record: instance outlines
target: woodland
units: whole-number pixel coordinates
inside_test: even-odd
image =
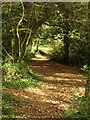
[[[2,107],[0,108],[2,111],[2,119],[8,119],[16,118],[14,119],[26,118],[30,118],[34,119],[39,118],[55,118],[65,120],[90,120],[90,18],[89,20],[90,14],[90,2],[6,2],[2,4],[2,43],[0,46],[2,49],[1,56],[2,54],[2,61],[0,61],[2,65]]]

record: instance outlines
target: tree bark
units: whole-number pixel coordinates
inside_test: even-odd
[[[70,41],[67,35],[64,35],[64,57],[63,61],[65,64],[69,64],[69,51]]]

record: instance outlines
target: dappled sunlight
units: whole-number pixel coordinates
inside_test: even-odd
[[[44,95],[45,96],[46,95],[45,92],[42,92],[44,91],[38,88],[28,88],[24,90],[27,92],[31,92],[37,94]]]
[[[2,34],[0,31],[0,35],[3,40],[0,44],[0,48],[1,52],[0,53],[1,57],[0,61],[2,64],[1,70],[2,76],[1,74],[2,80],[2,105],[0,108],[2,111],[2,119],[14,119],[18,120],[20,118],[30,120],[42,120],[46,118],[51,120],[62,119],[62,120],[67,119],[82,119],[82,117],[87,118],[89,115],[90,110],[88,109],[89,101],[89,92],[90,82],[89,78],[90,70],[90,43],[89,41],[90,37],[88,34],[90,30],[90,23],[88,18],[90,14],[89,5],[90,7],[90,2],[80,2],[76,1],[72,2],[61,0],[61,2],[57,1],[45,1],[41,0],[41,2],[37,1],[33,2],[28,2],[28,0],[18,2],[14,3],[13,1],[9,2],[2,2],[1,7],[2,19],[1,17]],[[72,106],[72,111],[67,111],[65,115],[64,111],[70,106]],[[73,99],[75,97],[76,101]]]
[[[80,78],[78,79],[83,78],[83,77],[84,76],[79,73],[78,74],[72,73],[64,73],[66,72],[62,73],[61,72],[59,73],[55,73],[54,76],[58,77],[56,76],[61,77],[62,77],[66,78],[64,77],[69,78]]]
[[[78,67],[72,66],[68,66],[61,64],[50,61],[34,61],[30,66],[34,71],[39,73],[40,74],[42,75],[40,77],[39,75],[39,80],[45,82],[45,84],[44,84],[39,88],[47,95],[40,98],[39,97],[39,101],[45,103],[52,104],[56,107],[58,111],[61,111],[62,108],[62,111],[66,110],[71,103],[73,99],[74,95],[80,96],[78,95],[84,95],[85,93],[85,86],[86,80],[85,82],[84,77],[81,73]],[[55,111],[53,106],[52,110],[53,109]],[[50,108],[49,109],[50,111]]]
[[[75,86],[67,85],[60,85],[60,84],[56,86],[51,84],[48,85],[50,86],[46,85],[48,86],[44,86],[42,87],[44,91],[45,91],[47,95],[47,99],[49,99],[53,100],[54,99],[55,100],[62,101],[66,103],[70,103],[70,101],[73,97],[73,95],[79,94],[77,95],[82,94],[83,96],[85,92],[85,88],[83,87],[78,88],[78,90]]]
[[[37,54],[35,58],[32,58],[32,60],[43,61],[48,61],[49,60],[47,56],[38,55]]]
[[[43,101],[43,102],[55,104],[59,104],[59,101],[47,100],[45,99],[41,101]]]
[[[64,84],[69,85],[67,84],[73,85],[70,87],[75,86],[82,87],[80,86],[85,87],[85,82],[83,78],[80,78],[80,76],[78,77],[79,76],[74,77],[70,77],[72,76],[68,77],[62,76],[62,77],[48,76],[43,76],[43,81],[46,82],[54,84],[57,84],[66,85]],[[42,76],[41,75],[40,80],[42,80]]]
[[[18,116],[22,116],[22,118],[45,118],[46,115],[46,118],[54,118],[61,114],[63,114],[64,110],[65,110],[70,106],[74,96],[75,95],[79,96],[80,95],[84,95],[85,93],[85,81],[83,76],[79,71],[79,69],[75,68],[75,67],[63,65],[58,63],[55,63],[51,61],[45,60],[33,60],[35,61],[30,64],[30,67],[33,71],[39,73],[38,80],[43,82],[43,84],[39,86],[35,87],[29,87],[22,89],[24,90],[20,89],[16,90],[17,89],[11,89],[5,88],[4,91],[5,93],[9,93],[13,95],[17,98],[18,98],[19,103],[16,101],[14,101],[15,108],[16,112],[17,110]],[[23,112],[23,113],[21,112],[22,110]]]
[[[76,96],[83,95],[85,94],[85,87],[78,87],[76,90],[74,87],[75,93],[74,93]]]
[[[30,66],[34,68],[39,68],[39,70],[41,66]],[[48,66],[44,66],[40,69],[46,69],[47,67]]]

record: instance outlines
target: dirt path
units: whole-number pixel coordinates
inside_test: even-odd
[[[45,57],[38,57],[38,59],[34,60],[35,61],[30,64],[30,68],[34,71],[40,74],[39,79],[40,80],[44,82],[44,83],[42,86],[35,88],[26,89],[22,91],[23,90],[5,90],[20,98],[21,100],[20,104],[14,103],[17,109],[18,117],[29,118],[58,118],[60,114],[63,114],[63,112],[71,103],[71,101],[74,95],[77,95],[81,93],[83,96],[84,92],[85,83],[83,80],[83,76],[77,68],[70,66],[68,66],[50,61]],[[21,112],[22,111],[24,112]],[[18,113],[19,112],[21,113]]]

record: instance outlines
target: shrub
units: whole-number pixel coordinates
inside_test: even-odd
[[[36,86],[42,83],[40,82],[37,80],[36,80],[38,76],[37,75],[36,73],[32,72],[32,71],[27,64],[23,63],[13,63],[15,64],[10,63],[7,63],[3,64],[3,86],[10,88],[23,88],[32,86]]]
[[[60,44],[58,45],[53,47],[53,51],[52,49],[49,55],[50,60],[52,60],[58,62],[62,62],[63,64],[64,54],[64,47]]]
[[[88,118],[90,118],[90,116],[88,116],[87,112],[88,108],[87,101],[88,103],[88,97],[82,96],[74,96],[74,98],[71,106],[65,111],[65,115],[70,118],[80,120],[84,119],[82,120],[88,120]]]
[[[30,64],[32,58],[35,57],[35,54],[30,52],[31,51],[27,51],[27,52],[24,58],[24,62],[28,64]]]
[[[69,52],[70,62],[71,64],[73,61],[73,64],[82,65],[87,64],[88,61],[90,61],[90,56],[89,58],[90,54],[90,51],[88,47],[86,42],[84,42],[87,40],[84,40],[84,41],[79,39],[73,38],[71,41]],[[90,62],[89,63],[90,65]]]
[[[89,95],[90,91],[90,87],[86,84],[88,84],[86,81],[85,95],[85,96],[74,96],[74,98],[72,102],[72,105],[65,111],[65,115],[70,118],[80,120],[84,119],[82,120],[90,120],[90,93]],[[84,65],[83,68],[80,69],[82,70],[86,73],[87,73],[85,78],[87,79],[85,80],[90,80],[89,72],[90,70],[90,66],[86,65]],[[89,93],[86,95],[87,91]]]
[[[15,118],[15,114],[13,102],[14,99],[12,95],[5,93],[3,93],[2,98],[2,118]]]

